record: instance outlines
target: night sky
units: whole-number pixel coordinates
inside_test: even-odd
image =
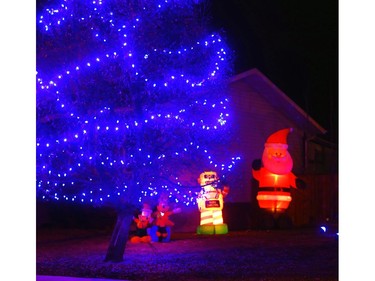
[[[235,75],[253,68],[257,68],[288,96],[293,100],[327,131],[326,138],[333,142],[337,142],[338,118],[338,1],[262,0],[233,0],[229,1],[212,1],[210,7],[215,27],[223,29],[227,42],[235,53]]]

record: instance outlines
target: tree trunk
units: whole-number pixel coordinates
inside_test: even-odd
[[[130,228],[133,217],[133,213],[128,209],[126,210],[122,210],[118,211],[116,224],[112,233],[112,235],[105,259],[104,260],[105,262],[110,261],[115,262],[119,262],[123,261],[123,257],[127,241],[128,241]]]
[[[123,261],[123,257],[129,236],[129,232],[134,213],[134,206],[132,202],[136,202],[140,195],[137,183],[141,177],[139,173],[139,169],[135,168],[132,171],[132,192],[127,196],[121,199],[117,209],[117,221],[113,232],[106,256],[104,261],[120,262]],[[144,95],[142,94],[144,91],[144,81],[138,80],[132,82],[130,86],[130,91],[134,99],[134,109],[138,120],[142,120],[144,112],[143,113]],[[136,147],[142,147],[142,132],[135,135]]]

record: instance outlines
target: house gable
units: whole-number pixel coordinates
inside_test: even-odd
[[[278,112],[282,114],[308,135],[314,135],[325,134],[326,130],[322,127],[310,116],[291,99],[270,81],[266,76],[256,69],[252,69],[250,70],[235,76],[230,79],[229,83],[232,88],[242,88],[242,90],[258,94]]]
[[[235,76],[230,79],[228,87],[231,103],[233,110],[233,122],[234,138],[229,148],[234,153],[239,153],[242,159],[242,163],[237,175],[236,190],[231,195],[229,200],[236,202],[253,201],[254,191],[251,191],[253,179],[251,173],[253,160],[261,158],[264,148],[264,144],[269,136],[278,130],[289,127],[293,128],[293,132],[288,135],[288,149],[294,162],[293,171],[298,177],[306,172],[307,148],[307,142],[319,134],[323,134],[327,131],[310,117],[295,103],[266,77],[256,69],[253,69]]]

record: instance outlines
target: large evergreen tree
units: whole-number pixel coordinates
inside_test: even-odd
[[[232,65],[228,49],[220,35],[210,30],[209,6],[205,1],[193,0],[99,0],[88,1],[58,0],[52,1],[44,0],[37,3],[37,94],[36,98],[37,114],[37,197],[41,200],[56,200],[98,205],[108,204],[116,208],[118,215],[117,223],[106,257],[109,262],[122,260],[134,208],[146,197],[157,198],[162,192],[180,204],[195,204],[196,194],[196,178],[206,169],[215,170],[225,177],[237,160],[226,151],[225,142],[230,134],[230,103],[226,96],[226,80],[231,73]]]

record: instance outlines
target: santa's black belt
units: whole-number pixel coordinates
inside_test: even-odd
[[[290,192],[290,188],[282,187],[259,187],[259,191],[270,191],[285,192]]]

